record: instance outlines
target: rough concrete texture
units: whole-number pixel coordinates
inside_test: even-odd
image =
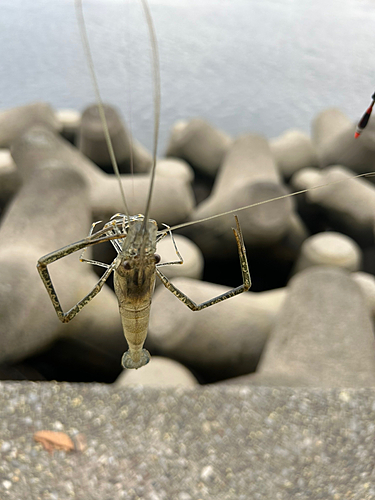
[[[82,500],[250,500],[330,499],[371,500],[375,498],[374,448],[375,430],[375,389],[315,389],[223,387],[160,390],[136,388],[116,391],[107,386],[46,383],[0,383],[0,496],[2,500],[37,499],[50,500],[73,499]],[[73,438],[78,432],[86,435],[87,449],[82,452],[57,451],[52,455],[33,439],[33,434],[41,430],[52,430],[66,433]]]

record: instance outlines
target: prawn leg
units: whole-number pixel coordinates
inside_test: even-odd
[[[236,239],[239,254],[243,283],[242,285],[200,304],[197,304],[188,297],[171,283],[166,276],[165,276],[156,268],[156,272],[159,277],[166,288],[170,291],[189,308],[193,311],[198,311],[228,299],[237,295],[250,289],[251,285],[251,279],[246,254],[242,233],[237,216],[235,216],[237,229],[232,228]]]
[[[117,264],[117,259],[114,260],[94,287],[89,293],[66,313],[63,310],[52,282],[47,266],[52,263],[60,259],[86,247],[112,240],[126,237],[126,234],[106,236],[102,237],[109,228],[106,228],[84,239],[72,244],[66,246],[39,259],[37,266],[38,271],[51,300],[59,319],[64,323],[68,322],[89,302],[99,293],[111,273],[115,268]]]
[[[184,263],[183,258],[181,254],[178,249],[177,245],[173,236],[172,232],[169,230],[168,233],[163,233],[165,234],[161,236],[166,236],[164,235],[169,234],[171,238],[177,257],[178,255],[179,260],[175,261],[166,262],[159,264],[156,265],[157,268],[165,266],[174,265],[180,265]],[[170,230],[170,226],[163,224],[166,228]]]
[[[86,263],[99,266],[102,267],[108,268],[111,267],[107,264],[89,259],[84,258],[84,255],[87,249],[87,247],[85,247],[82,252],[80,256],[80,260],[82,263]],[[94,229],[96,225],[100,223],[102,221],[97,221],[92,224],[89,232],[88,237],[91,237]]]
[[[89,259],[84,258],[84,255],[88,247],[85,247],[82,252],[80,256],[80,260],[82,263],[86,263],[109,269],[110,265],[105,263]],[[115,222],[111,222],[106,224],[102,230],[103,232],[108,228],[107,236],[114,235],[109,232],[112,231],[116,234],[122,234],[120,230],[117,227]],[[117,240],[110,240],[118,255],[121,250],[121,246]],[[93,231],[97,224],[101,223],[101,220],[93,223],[89,232],[88,237],[92,237]],[[126,231],[124,229],[123,234],[126,234]],[[96,232],[94,236],[98,234]]]

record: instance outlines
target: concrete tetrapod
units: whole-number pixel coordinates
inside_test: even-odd
[[[81,173],[55,160],[43,163],[43,167],[36,169],[12,201],[2,222],[0,233],[0,318],[0,362],[10,362],[20,360],[43,349],[58,337],[73,336],[97,350],[113,365],[113,359],[120,359],[126,344],[122,332],[116,297],[112,291],[107,287],[68,324],[63,324],[59,321],[36,268],[37,261],[40,257],[65,245],[81,239],[87,235],[91,221],[91,211],[86,184]],[[51,274],[60,300],[65,310],[73,305],[93,288],[98,279],[91,267],[79,262],[79,254],[74,254],[51,266]]]
[[[359,178],[346,181],[356,174],[340,166],[334,166],[323,170],[315,169],[304,169],[296,173],[292,178],[291,183],[296,190],[300,190],[322,185],[331,184],[324,187],[307,192],[302,196],[308,204],[313,204],[323,211],[332,227],[350,236],[362,244],[371,244],[374,239],[375,203],[375,186],[366,178]]]
[[[9,202],[20,187],[22,182],[19,173],[15,164],[11,156],[9,149],[0,149],[0,212],[8,202]]]
[[[187,161],[197,170],[208,176],[215,177],[225,155],[233,142],[230,136],[220,130],[214,128],[211,124],[200,118],[194,118],[188,121],[181,120],[175,123],[173,127],[167,148],[166,156],[178,157]]]
[[[287,288],[289,292],[266,347],[256,374],[235,380],[234,383],[254,383],[264,385],[308,386],[325,387],[367,387],[375,385],[375,365],[374,336],[369,308],[362,292],[349,273],[343,269],[326,266],[317,266],[305,270],[292,278]]]
[[[286,295],[285,289],[257,293],[247,292],[198,312],[194,312],[189,309],[164,287],[157,287],[152,304],[149,331],[149,339],[152,345],[157,348],[162,355],[171,357],[206,374],[206,376],[215,379],[229,377],[254,371],[264,346]],[[172,281],[177,287],[197,303],[204,301],[225,292],[228,288],[220,285],[184,278],[177,278]]]
[[[26,105],[5,110],[0,112],[0,148],[9,148],[13,140],[33,125],[38,124],[43,125],[47,128],[58,132],[62,128],[61,124],[50,105],[42,102],[38,102]]]
[[[185,277],[199,280],[203,277],[204,260],[200,249],[190,240],[182,235],[176,234],[173,238],[183,260],[183,264],[178,264],[166,266],[161,269],[162,273],[170,279],[177,277]],[[161,263],[171,262],[180,260],[178,256],[170,237],[166,237],[157,244],[157,252],[161,258]],[[156,285],[162,284],[160,280],[157,280]]]
[[[328,265],[340,267],[352,272],[359,271],[361,267],[362,255],[361,249],[356,242],[347,236],[337,232],[327,231],[309,237],[302,243],[300,254],[295,264],[294,273],[297,273],[309,267],[319,265]]]
[[[124,211],[117,179],[112,175],[107,174],[102,171],[72,145],[52,132],[42,127],[33,127],[12,143],[12,155],[23,178],[27,178],[34,175],[34,171],[42,164],[47,161],[61,161],[76,169],[83,174],[89,187],[90,202],[94,220],[107,220],[116,213]],[[190,213],[194,204],[194,199],[191,187],[186,177],[179,174],[167,179],[163,176],[156,176],[151,207],[150,217],[162,223],[173,225],[185,219]],[[123,175],[122,179],[130,214],[144,213],[149,186],[149,175],[141,174],[135,176]]]
[[[140,370],[124,370],[117,379],[113,385],[117,389],[125,388],[130,386],[141,385],[151,387],[193,387],[199,384],[191,372],[181,364],[173,360],[157,356],[152,356],[151,361]]]
[[[294,129],[290,129],[278,137],[274,138],[270,140],[270,148],[278,167],[279,171],[285,178],[289,178],[297,171],[303,168],[313,168],[318,166],[318,159],[315,149],[309,136],[300,130]]]
[[[239,138],[235,141],[225,157],[221,168],[218,174],[210,197],[197,206],[190,217],[192,221],[247,205],[286,194],[287,192],[283,185],[266,139],[260,136],[250,134]],[[292,228],[293,201],[289,198],[247,210],[238,214],[244,238],[246,245],[261,246],[269,246],[281,240]],[[231,229],[233,225],[233,214],[201,223],[197,226],[186,227],[186,234],[198,244],[205,256],[218,256],[228,254],[234,254],[236,250]]]
[[[61,126],[61,135],[70,142],[74,144],[75,142],[78,131],[81,121],[82,114],[78,110],[66,108],[64,108],[56,111],[55,115],[59,122]]]
[[[129,132],[126,129],[116,109],[109,105],[105,104],[103,105],[114,153],[121,172],[130,171],[131,161],[133,161],[135,171],[140,172],[148,172],[152,164],[152,155],[141,144],[131,137]],[[95,104],[86,108],[83,112],[78,134],[77,145],[81,152],[98,165],[108,172],[113,173],[110,157],[99,112],[99,107]]]
[[[357,139],[354,138],[354,133],[356,128],[356,124],[352,123],[346,115],[337,109],[328,109],[319,114],[312,123],[312,131],[313,141],[315,145],[321,167],[333,165],[341,165],[351,169],[355,172],[362,173],[375,170],[375,127],[374,120],[370,121],[362,135]]]
[[[364,296],[369,310],[372,317],[373,322],[375,322],[375,276],[372,274],[360,271],[352,273],[352,277],[359,286]]]

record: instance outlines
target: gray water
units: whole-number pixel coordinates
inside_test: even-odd
[[[354,120],[363,113],[375,88],[375,4],[369,0],[176,0],[163,1],[151,0],[150,4],[159,43],[162,89],[162,106],[160,150],[164,149],[172,125],[177,119],[201,116],[234,136],[249,131],[262,133],[269,137],[277,136],[289,128],[299,128],[308,132],[312,118],[324,108],[335,106],[343,110]],[[82,49],[72,0],[0,0],[0,110],[37,100],[49,101],[55,108],[73,108],[81,110],[95,99]],[[150,50],[145,21],[139,4],[133,0],[87,0],[84,4],[87,27],[103,99],[119,108],[138,139],[150,148],[152,143],[152,84]]]

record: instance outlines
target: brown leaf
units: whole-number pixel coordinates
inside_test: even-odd
[[[42,430],[34,433],[34,440],[41,443],[48,452],[52,453],[56,450],[61,450],[70,451],[74,450],[74,444],[70,437],[66,434],[62,432],[58,432],[46,430]]]

